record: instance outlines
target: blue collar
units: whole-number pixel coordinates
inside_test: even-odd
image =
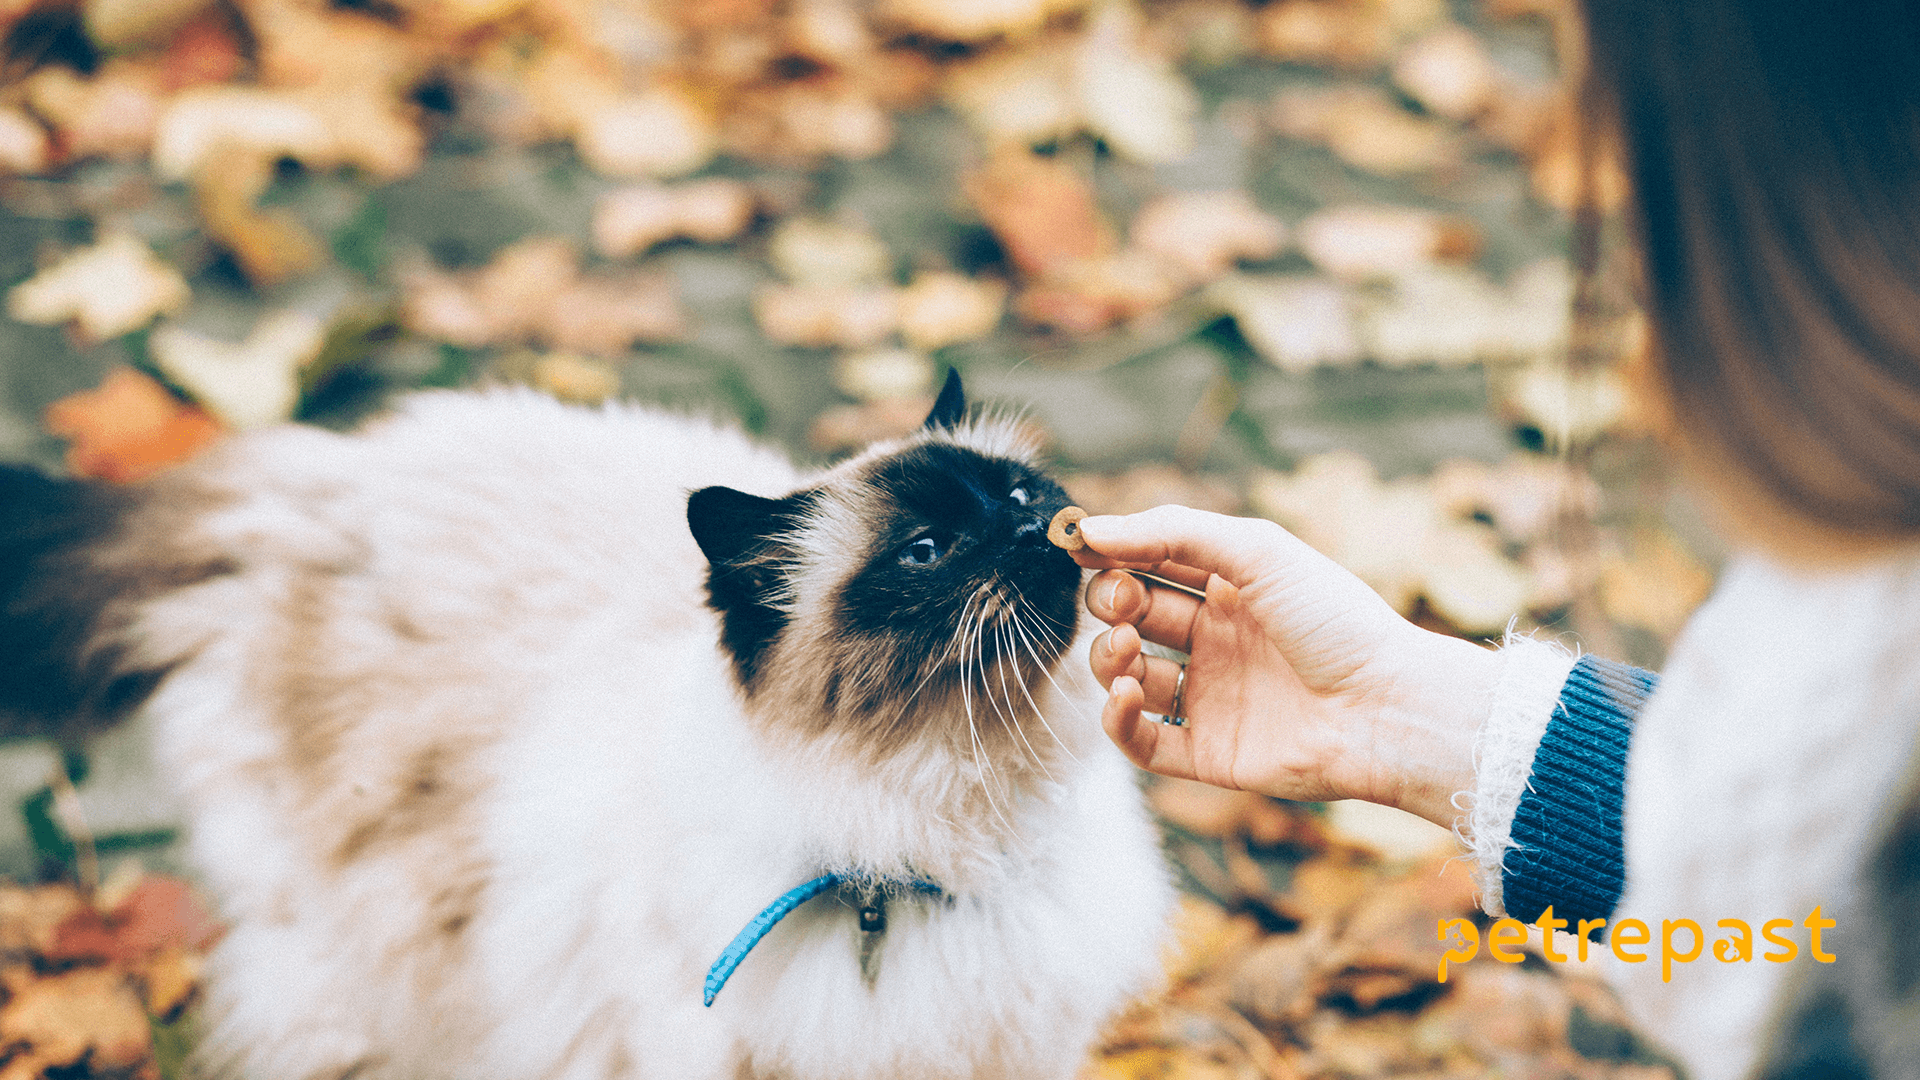
[[[866,884],[883,892],[890,886],[933,896],[944,896],[944,891],[934,882],[920,878],[898,879],[875,879],[865,875],[828,873],[808,881],[786,892],[751,920],[732,940],[711,967],[704,984],[704,1003],[710,1007],[721,989],[748,953],[776,924],[800,905],[825,891],[846,883]]]

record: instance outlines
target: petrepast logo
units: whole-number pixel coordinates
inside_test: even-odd
[[[1691,963],[1701,957],[1709,938],[1699,922],[1684,918],[1660,921],[1659,953],[1663,981],[1671,981],[1674,963]],[[1468,919],[1458,918],[1438,922],[1438,941],[1449,946],[1438,965],[1438,982],[1447,983],[1449,965],[1471,961],[1478,955],[1482,938],[1476,925]],[[1623,963],[1643,963],[1651,959],[1644,947],[1652,943],[1651,927],[1641,919],[1627,918],[1613,924],[1605,946]],[[1728,935],[1712,942],[1712,956],[1721,963],[1753,962],[1756,944],[1753,926],[1743,919],[1719,919],[1714,926]],[[1501,918],[1486,933],[1487,952],[1496,962],[1520,963],[1524,955],[1513,948],[1525,944],[1530,936],[1529,925],[1512,918]],[[1800,957],[1800,943],[1781,932],[1791,932],[1796,924],[1791,918],[1776,918],[1760,923],[1760,937],[1769,948],[1758,956],[1772,963],[1788,963]],[[1835,928],[1835,920],[1824,917],[1818,905],[1798,924],[1808,930],[1807,953],[1817,963],[1833,963],[1837,957],[1822,950],[1822,931]],[[1555,950],[1552,931],[1568,929],[1568,920],[1554,918],[1550,906],[1530,925],[1541,930],[1541,952],[1548,961],[1566,963],[1571,957]],[[1588,960],[1590,936],[1608,927],[1606,919],[1580,919],[1575,930],[1578,961]]]

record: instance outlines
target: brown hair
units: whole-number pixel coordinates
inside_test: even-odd
[[[1655,376],[1681,444],[1717,494],[1736,505],[1831,534],[1876,541],[1920,537],[1920,80],[1920,7],[1900,0],[1854,0],[1817,6],[1789,0],[1588,0],[1589,102],[1615,133],[1632,192],[1630,211],[1642,261],[1646,309],[1653,327]]]

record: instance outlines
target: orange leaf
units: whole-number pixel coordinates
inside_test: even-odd
[[[97,389],[72,394],[51,404],[43,420],[48,431],[71,442],[66,461],[75,474],[120,483],[143,479],[190,458],[225,434],[222,425],[206,411],[181,401],[150,377],[128,367],[112,371]]]

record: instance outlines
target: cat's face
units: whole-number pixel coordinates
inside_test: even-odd
[[[779,499],[762,499],[725,488],[706,488],[689,498],[689,525],[709,560],[709,601],[722,618],[722,640],[750,697],[777,687],[783,700],[811,698],[817,712],[812,725],[911,730],[916,704],[937,706],[957,694],[995,708],[1018,708],[1026,688],[1058,660],[1076,627],[1079,567],[1046,539],[1047,524],[1069,499],[1027,456],[990,432],[959,427],[964,407],[957,379],[951,378],[920,437],[842,465],[819,486]]]

